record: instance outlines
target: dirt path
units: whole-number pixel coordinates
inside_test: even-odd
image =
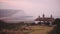
[[[28,34],[47,34],[47,32],[49,32],[55,27],[51,26],[53,27],[43,26],[31,26],[32,31]]]

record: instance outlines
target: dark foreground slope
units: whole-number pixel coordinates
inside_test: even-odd
[[[60,19],[58,17],[55,21],[55,23],[56,25],[52,31],[47,34],[60,34]]]

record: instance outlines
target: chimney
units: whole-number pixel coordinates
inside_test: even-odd
[[[43,13],[43,18],[45,18],[45,15]]]
[[[51,17],[52,19],[52,15],[51,13]]]

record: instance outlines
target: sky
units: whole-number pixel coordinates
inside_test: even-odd
[[[26,13],[29,17],[30,16],[38,17],[40,14],[41,18],[44,13],[46,15],[46,17],[50,17],[51,13],[53,16],[53,17],[58,18],[60,18],[60,0],[0,0],[0,9],[12,9],[23,10],[25,14]],[[19,17],[20,12],[18,12],[12,16],[14,16],[15,15],[17,18],[16,14],[18,14]],[[3,13],[2,12],[2,14],[3,14]]]

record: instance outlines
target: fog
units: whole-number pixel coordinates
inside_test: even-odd
[[[34,16],[35,18],[38,17],[40,15],[42,17],[43,12],[46,15],[46,17],[49,17],[52,14],[54,18],[60,18],[60,15],[59,14],[60,14],[60,0],[0,0],[0,9],[17,9],[17,10],[23,10],[26,13],[26,15],[29,15],[29,16]],[[16,12],[16,13],[14,12],[15,13],[14,15],[12,14],[12,16],[16,16],[17,17],[16,15],[18,15],[19,18],[19,15],[21,15],[20,12]],[[5,15],[3,15],[3,13],[5,14],[5,12],[2,13],[3,16],[5,16]],[[0,14],[1,14],[1,11],[0,11]],[[13,13],[12,11],[11,11]],[[10,13],[10,12],[9,12]],[[7,14],[6,14],[7,15]],[[9,15],[10,16],[10,15]]]

